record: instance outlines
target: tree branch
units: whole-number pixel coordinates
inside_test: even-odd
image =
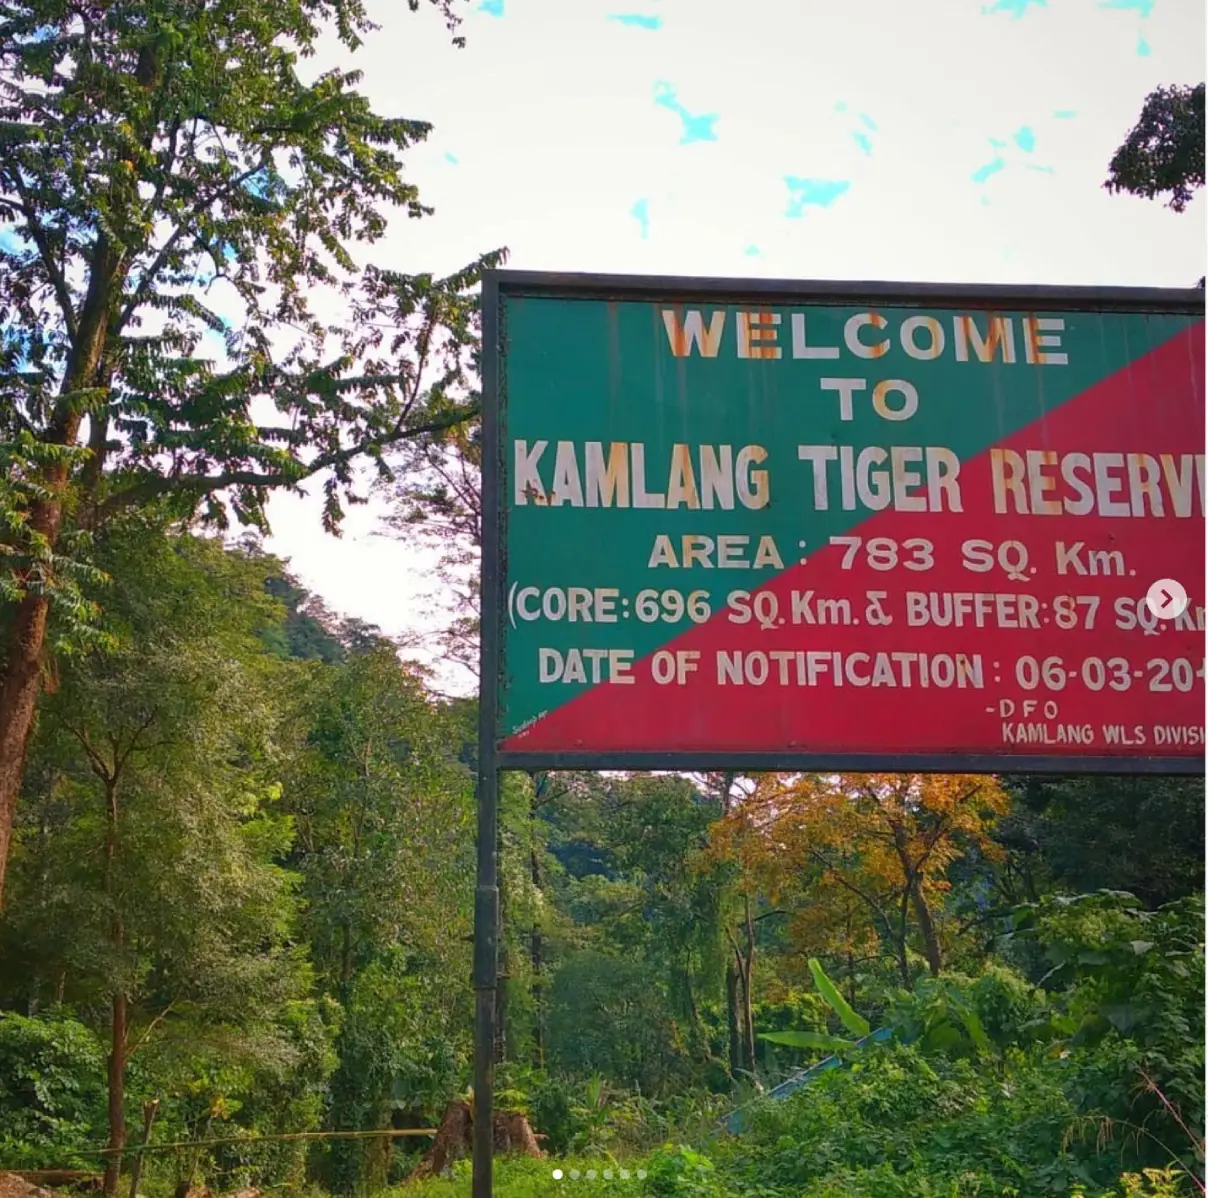
[[[174,1007],[176,1001],[173,1000],[152,1020],[134,1044],[128,1050],[126,1055],[127,1063],[143,1045],[157,1026],[164,1020]]]
[[[76,315],[65,276],[55,259],[45,232],[38,219],[18,170],[11,175],[16,189],[21,198],[20,210],[25,220],[28,231],[37,248],[61,309],[68,334],[74,342],[77,331]]]
[[[839,869],[821,853],[811,847],[807,847],[806,851],[823,865],[839,884],[854,894],[867,904],[882,921],[886,930],[892,937],[893,933],[892,925],[887,914],[881,904],[861,888],[843,876]]]
[[[385,449],[398,442],[432,432],[443,431],[473,417],[479,409],[475,406],[444,419],[398,431],[397,424],[390,433],[342,450],[323,455],[302,467],[298,474],[266,473],[249,470],[230,471],[217,475],[173,475],[152,477],[109,497],[99,508],[103,519],[132,504],[150,501],[166,491],[203,494],[217,492],[233,487],[269,488],[298,486],[322,471],[348,462],[375,449]]]
[[[115,333],[121,333],[138,307],[147,300],[156,278],[182,237],[195,227],[196,218],[204,210],[265,168],[266,160],[262,159],[260,163],[228,181],[226,185],[207,195],[196,203],[180,221],[140,280],[130,299],[123,308],[115,327]]]

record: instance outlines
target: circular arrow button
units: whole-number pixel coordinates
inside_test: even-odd
[[[1151,585],[1146,596],[1146,604],[1153,615],[1162,620],[1170,620],[1178,618],[1188,607],[1188,596],[1184,587],[1176,580],[1164,578],[1158,580]]]

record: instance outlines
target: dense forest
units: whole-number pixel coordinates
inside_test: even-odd
[[[384,498],[390,535],[438,550],[448,659],[474,665],[480,512],[477,282],[506,256],[494,250],[444,278],[364,264],[391,218],[427,215],[402,161],[429,127],[373,112],[352,71],[314,67],[320,46],[352,54],[374,28],[360,0],[0,0],[0,1195],[30,1193],[13,1177],[113,1198],[192,1198],[233,1193],[466,1195],[467,1161],[432,1162],[452,1113],[470,1114],[477,715],[379,629],[330,611],[264,545],[270,496],[315,483],[332,533],[349,504]],[[501,900],[496,1103],[536,1138],[497,1163],[500,1198],[566,1193],[751,1198],[1007,1195],[1151,1198],[1204,1192],[1204,796],[1202,779],[580,774],[505,775],[498,849]],[[1203,85],[1155,91],[1108,169],[1107,187],[1184,207],[1203,182]],[[459,45],[459,0],[431,0],[431,7]]]
[[[1173,1194],[1203,1175],[1203,805],[1199,780],[550,775],[508,775],[503,798],[499,1105],[526,1113],[549,1157],[500,1163],[506,1194],[549,1193],[553,1171],[628,1174],[633,1192],[715,1194],[1122,1193],[1120,1175],[1163,1168]],[[472,702],[435,700],[422,672],[374,628],[334,617],[251,538],[227,545],[148,512],[111,523],[93,547],[114,644],[63,659],[44,698],[19,811],[0,950],[0,1166],[102,1172],[115,1194],[137,1166],[146,1193],[286,1187],[358,1195],[403,1182],[432,1137],[272,1139],[297,1132],[432,1129],[469,1084],[476,724]],[[756,1101],[766,1090],[824,1057],[842,1061],[780,1101]],[[719,1122],[738,1109],[739,1135]]]

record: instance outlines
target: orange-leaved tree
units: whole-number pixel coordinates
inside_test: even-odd
[[[992,861],[1002,852],[991,836],[994,824],[1010,803],[995,779],[980,776],[891,774],[843,775],[778,775],[763,776],[752,794],[713,828],[711,851],[740,865],[743,875],[776,902],[794,909],[793,930],[818,937],[851,960],[854,953],[866,954],[873,935],[896,962],[904,985],[910,983],[909,949],[915,932],[932,975],[944,968],[944,897],[949,888],[947,871],[955,860],[972,852]]]

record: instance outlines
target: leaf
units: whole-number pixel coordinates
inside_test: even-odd
[[[760,1033],[757,1038],[774,1044],[798,1048],[813,1048],[833,1052],[838,1052],[856,1047],[855,1041],[820,1033],[790,1030],[776,1032]]]
[[[970,1039],[979,1052],[985,1054],[990,1054],[992,1050],[991,1042],[976,1011],[962,1002],[954,999],[951,1002],[952,1008],[961,1020]]]
[[[1131,1004],[1126,1003],[1105,1006],[1101,1013],[1117,1030],[1126,1035],[1138,1023],[1140,1016],[1140,1011]]]
[[[808,965],[819,992],[847,1029],[857,1037],[867,1036],[871,1030],[870,1024],[852,1008],[823,970],[819,961],[815,958],[809,958]]]

